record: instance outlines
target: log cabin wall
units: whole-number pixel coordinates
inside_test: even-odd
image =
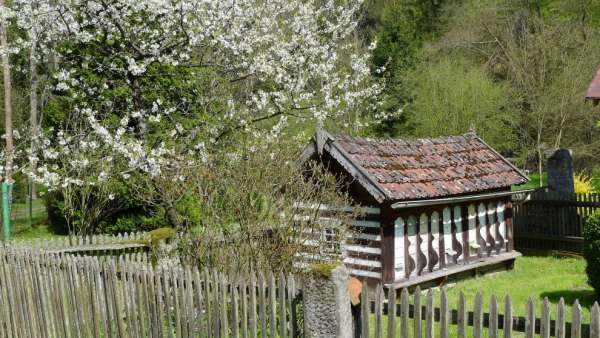
[[[338,238],[338,236],[329,236],[339,225],[342,220],[336,217],[341,210],[350,214],[356,209],[349,206],[342,208],[321,204],[314,204],[296,203],[295,205],[299,213],[293,216],[297,226],[301,227],[302,223],[315,223],[320,224],[321,233],[314,232],[310,227],[306,227],[306,233],[307,237],[302,244],[306,248],[297,253],[298,260],[294,265],[299,268],[304,268],[314,263],[336,259],[340,253],[343,261],[353,276],[381,280],[382,276],[382,250],[381,219],[381,212],[379,207],[358,207],[362,212],[349,221],[348,225],[347,238],[341,246],[337,243],[331,243],[331,245],[317,253],[315,247],[329,242],[331,238]]]
[[[510,199],[502,198],[440,206],[406,209],[396,211],[393,232],[393,281],[397,282],[441,270],[447,269],[450,275],[453,266],[460,265],[467,265],[473,262],[484,260],[513,250],[511,208]]]

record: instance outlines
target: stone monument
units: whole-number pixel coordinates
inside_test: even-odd
[[[548,191],[553,192],[569,194],[574,194],[573,163],[570,150],[566,149],[555,149],[546,152],[547,163],[546,167],[548,176]]]

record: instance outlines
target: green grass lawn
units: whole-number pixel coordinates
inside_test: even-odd
[[[562,296],[569,309],[567,315],[569,319],[571,314],[570,308],[574,301],[578,299],[583,309],[585,318],[589,318],[589,310],[593,304],[595,296],[593,290],[587,283],[587,277],[585,271],[586,262],[582,258],[574,257],[540,256],[527,256],[516,259],[514,270],[504,272],[500,272],[460,281],[448,289],[449,302],[455,309],[458,302],[458,295],[462,291],[465,295],[471,310],[474,297],[479,290],[482,294],[484,299],[484,305],[488,310],[491,294],[495,294],[502,305],[505,295],[510,295],[514,306],[514,315],[525,316],[525,306],[529,297],[533,299],[537,308],[541,310],[541,304],[546,296],[550,302],[552,310],[556,313],[556,306]]]
[[[540,175],[537,173],[533,173],[529,175],[530,181],[526,183],[525,184],[512,186],[512,191],[522,190],[535,189],[540,188]],[[547,174],[543,172],[543,184],[547,186]]]
[[[484,312],[489,313],[490,295],[496,295],[498,299],[498,308],[500,313],[504,313],[504,298],[508,293],[512,299],[514,316],[525,316],[528,298],[532,297],[536,306],[536,317],[540,318],[543,299],[547,297],[551,304],[552,319],[555,319],[557,304],[562,296],[568,306],[566,321],[571,322],[571,306],[575,299],[579,299],[583,310],[583,323],[589,323],[590,317],[590,309],[594,301],[594,293],[586,281],[585,267],[586,263],[583,259],[574,257],[540,256],[526,256],[516,259],[514,270],[493,273],[473,278],[462,280],[447,286],[450,309],[457,309],[460,291],[465,294],[467,302],[467,311],[473,311],[473,302],[477,291],[481,292],[484,299]],[[375,329],[375,319],[373,314],[370,319],[370,332],[374,337]],[[439,299],[440,290],[435,290],[434,306],[439,307]],[[457,336],[456,325],[449,325],[450,336]],[[384,315],[383,322],[384,337],[387,332],[387,317]],[[439,323],[434,324],[434,336],[439,335]],[[408,326],[412,338],[414,325],[411,319]],[[473,335],[472,327],[467,327],[468,337]],[[422,304],[425,305],[426,290],[422,293]],[[514,332],[513,337],[524,337],[523,333]],[[398,337],[400,328],[398,317],[396,331]],[[484,337],[488,337],[487,328],[484,328]],[[425,327],[424,320],[421,327]]]

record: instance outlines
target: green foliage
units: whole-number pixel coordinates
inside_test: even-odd
[[[588,283],[593,287],[596,292],[597,298],[600,299],[600,211],[597,211],[587,217],[583,231],[584,243],[584,248],[583,253],[587,263],[586,271],[588,278]]]
[[[64,208],[64,200],[60,192],[54,191],[48,193],[44,196],[45,206],[47,211],[49,223],[49,229],[54,233],[61,235],[65,235],[69,233],[66,220],[63,212]]]
[[[148,231],[168,225],[165,215],[164,209],[157,207],[152,208],[144,206],[141,201],[135,198],[134,194],[126,184],[114,184],[114,198],[104,211],[100,221],[92,226],[91,233],[100,233],[113,234],[138,231]],[[66,216],[67,211],[63,194],[59,191],[55,191],[45,194],[44,199],[46,208],[48,215],[49,227],[53,233],[65,235],[69,233]],[[78,211],[75,210],[76,216]]]
[[[382,3],[376,1],[376,4],[381,5],[381,10],[378,31],[376,35],[377,47],[373,50],[372,61],[372,72],[374,76],[386,78],[386,86],[382,109],[389,112],[395,112],[401,110],[408,98],[404,74],[416,65],[423,42],[426,38],[434,32],[436,25],[438,5],[428,1],[408,0],[395,0]],[[403,126],[405,120],[401,115],[397,120],[377,127],[376,132],[380,134],[393,134],[398,132],[397,128]],[[379,71],[381,67],[385,68],[384,72]]]
[[[459,60],[447,58],[436,62],[423,62],[410,76],[410,84],[413,97],[412,102],[407,110],[409,123],[414,127],[414,136],[429,137],[462,134],[474,128],[477,134],[498,149],[511,149],[515,142],[512,131],[518,118],[511,106],[508,91],[506,87],[493,81],[483,68]]]

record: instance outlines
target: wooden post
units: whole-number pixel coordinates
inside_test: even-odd
[[[469,226],[468,221],[469,223],[468,217],[469,219],[468,210],[468,205],[460,205],[461,213],[462,238],[463,240],[463,258],[465,262],[469,262],[471,260],[470,253],[470,248],[469,241],[471,240],[469,237]]]
[[[380,234],[381,240],[381,254],[380,256],[382,273],[381,274],[382,282],[386,284],[394,282],[394,256],[395,251],[394,244],[394,224],[396,217],[395,213],[390,204],[385,204],[380,208],[381,212],[380,216],[381,218]]]
[[[506,231],[507,241],[508,239],[507,246],[507,251],[510,252],[514,250],[513,224],[513,210],[512,201],[507,199],[506,203],[505,212]]]

